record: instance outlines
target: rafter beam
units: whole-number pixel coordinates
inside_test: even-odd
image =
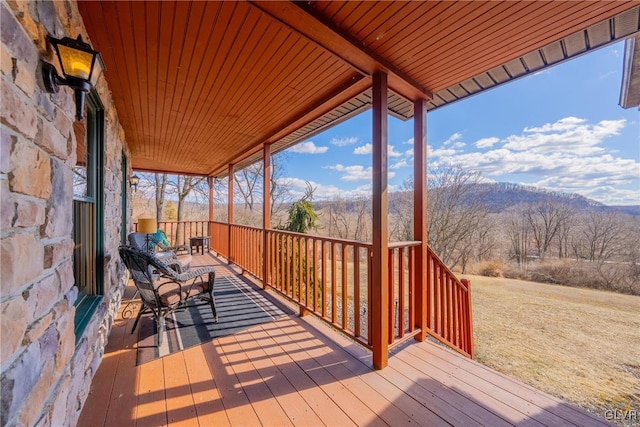
[[[370,76],[379,71],[385,72],[388,76],[388,87],[408,99],[417,99],[421,98],[432,99],[433,95],[430,91],[408,76],[392,63],[365,46],[349,33],[338,28],[334,23],[320,15],[304,2],[251,1],[253,5],[288,27],[342,60],[364,75]]]

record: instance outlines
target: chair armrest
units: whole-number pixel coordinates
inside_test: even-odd
[[[176,279],[180,281],[186,281],[203,275],[207,273],[215,273],[214,267],[210,266],[204,266],[206,267],[201,267],[189,270],[189,271],[181,273],[176,276]]]
[[[188,245],[176,245],[178,246],[168,247],[165,249],[170,250],[176,253],[180,251],[184,251],[191,255],[192,253],[191,247]]]

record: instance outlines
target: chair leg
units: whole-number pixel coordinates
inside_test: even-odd
[[[214,272],[210,272],[208,275],[208,285],[207,292],[209,295],[209,302],[211,306],[214,320],[214,322],[218,322],[218,316],[215,303],[214,292],[215,274],[215,270]]]
[[[213,293],[213,291],[210,291],[209,294],[209,301],[212,311],[214,320],[217,324],[218,320],[218,316],[216,308],[215,299]]]
[[[163,335],[165,328],[165,324],[164,317],[161,313],[156,319],[157,331],[157,346],[155,347],[160,347],[162,343]]]
[[[133,334],[137,326],[142,314],[146,311],[144,305],[142,305],[138,313],[132,329],[131,332],[131,334]]]

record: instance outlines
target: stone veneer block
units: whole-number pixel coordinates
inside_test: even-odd
[[[16,93],[9,83],[2,79],[0,82],[0,98],[2,101],[0,104],[0,114],[4,122],[15,131],[23,135],[29,139],[33,139],[37,133],[37,127],[38,123],[36,113],[30,104],[31,100]]]
[[[70,236],[72,229],[72,201],[73,197],[72,190],[73,186],[72,177],[72,170],[62,161],[52,158],[51,161],[51,170],[50,183],[52,187],[52,193],[47,208],[47,215],[44,233],[47,237],[55,237]]]
[[[46,199],[50,197],[52,192],[51,175],[51,166],[49,158],[44,151],[31,146],[25,140],[19,140],[13,144],[10,162],[11,166],[11,171],[9,175],[10,190],[14,192],[29,195],[40,198]]]
[[[10,295],[17,291],[40,275],[43,270],[43,263],[44,249],[40,242],[30,233],[21,233],[1,240],[0,245],[0,264],[2,272],[1,290],[2,295]]]
[[[48,244],[44,249],[44,268],[50,268],[61,263],[64,259],[69,258],[73,255],[74,244],[73,240],[64,240],[64,241]]]
[[[44,223],[45,213],[44,205],[39,204],[34,201],[17,199],[16,208],[16,218],[14,223],[14,227],[21,227],[23,228],[40,226]]]
[[[0,352],[3,356],[2,365],[9,361],[4,359],[4,355],[13,355],[21,345],[24,333],[26,332],[28,324],[28,307],[21,295],[3,302],[0,306],[0,316],[4,319],[0,324]],[[3,372],[6,368],[2,366]]]

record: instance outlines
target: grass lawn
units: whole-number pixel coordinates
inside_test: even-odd
[[[586,409],[602,417],[606,409],[640,410],[640,297],[593,290],[551,285],[508,279],[463,275],[471,280],[473,304],[475,352],[478,361],[508,375]]]

